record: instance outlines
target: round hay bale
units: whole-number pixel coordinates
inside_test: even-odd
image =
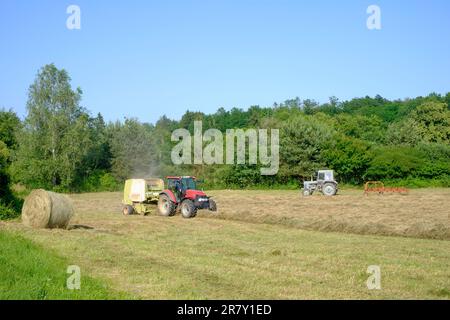
[[[37,189],[32,191],[28,197],[26,198],[22,208],[22,222],[26,225],[35,228],[66,228],[74,212],[72,202],[67,196],[41,189]]]

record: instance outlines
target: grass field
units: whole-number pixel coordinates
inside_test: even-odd
[[[148,299],[236,299],[240,298],[255,299],[311,299],[329,298],[333,299],[424,298],[450,299],[450,255],[449,226],[450,189],[414,190],[409,196],[392,195],[363,197],[361,191],[348,191],[334,198],[317,197],[303,198],[295,191],[214,191],[219,209],[217,214],[202,212],[194,219],[187,220],[178,216],[167,218],[154,215],[125,217],[120,214],[121,193],[97,193],[72,195],[76,208],[76,214],[72,221],[70,230],[31,230],[16,222],[1,223],[0,228],[20,235],[49,250],[54,254],[81,267],[82,272],[112,286],[116,292],[125,292],[132,297]],[[367,290],[366,281],[369,276],[366,272],[368,265],[380,265],[382,290]]]
[[[88,276],[83,278],[83,284],[80,290],[68,290],[66,282],[69,275],[66,270],[70,264],[67,260],[60,257],[22,237],[20,235],[0,230],[0,300],[9,299],[113,299],[127,298],[126,294],[117,292],[103,282],[92,278]]]

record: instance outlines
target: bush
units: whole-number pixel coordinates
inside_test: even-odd
[[[77,191],[84,192],[90,192],[111,191],[116,191],[121,188],[121,184],[113,177],[111,173],[100,170],[96,170],[90,174],[87,178],[86,177]]]
[[[99,183],[100,181],[99,187],[100,191],[117,191],[121,186],[117,181],[112,175],[111,173],[105,173],[101,175],[100,178]]]
[[[20,215],[19,211],[15,208],[14,208],[13,204],[7,205],[0,203],[0,220],[10,220],[16,218]]]
[[[398,146],[396,147],[384,147],[378,148],[375,152],[375,156],[371,162],[364,176],[366,180],[387,180],[404,179],[408,177],[415,176],[420,169],[425,165],[425,157],[423,153],[411,147],[402,147]]]
[[[336,143],[335,147],[325,150],[323,154],[328,167],[335,170],[341,182],[356,184],[361,184],[363,181],[363,176],[367,169],[373,157],[373,155],[370,149],[370,144],[363,140],[351,138],[341,135],[337,135],[335,139]]]
[[[403,186],[401,187],[416,188],[431,188],[429,187],[437,188],[442,187],[447,188],[445,187],[450,187],[450,176],[444,176],[440,178],[431,179],[421,178],[414,178],[410,177],[405,179],[391,180],[383,180],[386,186],[398,187]]]

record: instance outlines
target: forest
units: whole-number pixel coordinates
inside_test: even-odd
[[[380,96],[354,98],[345,102],[331,96],[325,104],[309,99],[294,98],[268,106],[250,106],[246,109],[234,108],[227,110],[221,107],[213,114],[187,110],[179,120],[164,116],[155,123],[145,123],[136,118],[128,118],[122,121],[106,122],[100,113],[94,114],[86,107],[82,106],[82,89],[72,87],[69,72],[50,63],[40,69],[28,91],[27,112],[23,120],[6,105],[0,111],[0,217],[14,216],[18,205],[13,189],[19,185],[23,189],[41,188],[62,192],[120,191],[125,178],[174,175],[194,175],[202,179],[206,188],[297,188],[318,169],[328,168],[335,170],[339,182],[345,185],[360,185],[369,180],[380,180],[386,183],[411,187],[450,186],[450,92],[445,94],[431,93],[427,96],[389,100]],[[228,129],[280,129],[280,165],[278,173],[273,176],[261,176],[258,165],[173,165],[171,159],[171,151],[175,143],[170,140],[174,129],[185,128],[192,131],[195,119],[203,121],[203,130],[214,128],[224,132]]]

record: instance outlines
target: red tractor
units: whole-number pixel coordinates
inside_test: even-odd
[[[158,209],[161,215],[166,216],[173,216],[179,210],[184,218],[192,218],[196,216],[198,209],[208,209],[211,211],[217,211],[216,203],[202,191],[197,189],[197,182],[195,177],[189,176],[169,176],[167,179],[167,189],[160,193],[158,203]]]

